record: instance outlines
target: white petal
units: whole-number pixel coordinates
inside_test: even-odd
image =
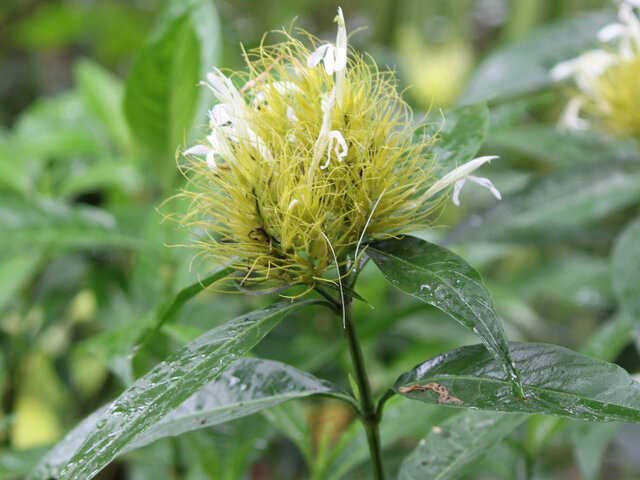
[[[335,47],[330,45],[326,52],[325,57],[324,55],[323,61],[324,67],[328,75],[332,75],[335,70],[334,66],[335,60]]]
[[[206,155],[214,150],[211,149],[211,148],[201,144],[192,147],[186,150],[183,154],[184,155]]]
[[[483,156],[472,160],[448,173],[443,177],[432,185],[425,193],[422,198],[423,201],[429,198],[459,181],[467,178],[470,173],[491,160],[500,157],[494,156]]]
[[[462,179],[455,182],[454,186],[454,190],[452,198],[452,203],[453,201],[454,205],[459,206],[460,205],[459,196],[461,190],[464,185],[466,180]]]
[[[216,164],[213,151],[211,151],[207,154],[206,159],[206,161],[210,169],[214,171],[217,169],[217,164]]]
[[[332,45],[326,44],[321,46],[311,53],[307,59],[307,67],[315,67],[322,59],[326,51]]]
[[[488,178],[469,175],[467,178],[469,180],[490,190],[491,193],[499,200],[501,200],[501,195],[499,191],[492,183]]]
[[[328,133],[331,139],[336,141],[335,152],[337,156],[340,162],[347,155],[348,151],[348,147],[340,131],[335,130]]]
[[[579,117],[580,111],[585,101],[585,98],[581,96],[576,96],[569,101],[559,120],[558,125],[559,130],[563,131],[564,130],[579,131],[588,129],[589,125],[587,121]]]
[[[614,39],[621,37],[626,33],[626,29],[623,25],[618,23],[613,23],[615,24],[610,24],[602,28],[598,33],[598,40],[601,42],[606,43]]]

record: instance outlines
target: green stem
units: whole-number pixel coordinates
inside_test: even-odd
[[[345,309],[345,331],[354,368],[355,379],[358,387],[358,399],[360,403],[360,419],[364,427],[366,433],[370,454],[374,480],[385,480],[385,475],[379,431],[379,419],[371,390],[359,341],[352,309],[352,299],[349,299],[344,307]]]

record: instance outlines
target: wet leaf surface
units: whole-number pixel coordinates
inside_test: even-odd
[[[463,347],[430,359],[402,375],[393,387],[396,392],[409,398],[429,403],[442,402],[442,397],[431,388],[422,388],[434,382],[462,403],[446,402],[448,406],[508,412],[537,413],[584,420],[640,422],[640,385],[621,367],[586,356],[558,346],[544,344],[511,342],[511,353],[521,375],[526,400],[514,397],[501,365],[480,345]]]
[[[369,245],[368,253],[390,283],[398,288],[443,311],[479,336],[486,346],[500,362],[514,384],[519,384],[518,375],[510,357],[508,343],[500,321],[493,309],[492,299],[478,272],[460,257],[444,248],[416,238],[406,236],[399,240],[387,240]]]
[[[318,302],[311,300],[293,302],[282,302],[237,318],[204,334],[172,355],[134,383],[117,399],[113,402],[96,422],[95,426],[58,475],[62,479],[91,478],[114,458],[141,438],[146,431],[208,383],[212,381],[259,341],[286,316],[304,307]],[[30,478],[47,478],[36,469]],[[45,472],[49,467],[44,463]]]

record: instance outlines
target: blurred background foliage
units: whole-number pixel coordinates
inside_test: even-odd
[[[162,216],[185,207],[175,201],[162,205],[184,182],[176,167],[176,152],[197,134],[212,97],[194,86],[212,66],[242,69],[241,43],[249,49],[259,44],[264,33],[292,23],[326,39],[333,37],[336,2],[291,0],[264,1],[150,0],[4,0],[0,5],[0,374],[0,478],[22,478],[50,446],[83,417],[120,393],[124,387],[181,345],[238,314],[270,303],[274,297],[203,293],[138,351],[135,347],[153,325],[165,300],[215,267],[192,261],[192,250],[170,247],[188,243],[188,235]],[[634,374],[640,370],[637,319],[621,307],[611,264],[627,262],[626,248],[639,238],[619,235],[640,211],[640,158],[636,144],[596,132],[577,136],[556,131],[555,122],[565,100],[564,90],[552,86],[546,72],[555,64],[593,45],[596,31],[616,15],[607,0],[373,0],[341,2],[350,32],[352,45],[397,72],[400,87],[418,114],[489,99],[493,121],[484,151],[502,156],[486,172],[505,196],[498,205],[483,190],[465,189],[460,207],[447,206],[439,220],[445,226],[420,235],[455,249],[483,272],[511,339],[558,343],[619,364]],[[104,479],[367,478],[366,449],[348,408],[323,399],[282,405],[263,414],[156,443],[125,455],[99,475]],[[537,416],[502,442],[470,478],[629,479],[640,477],[640,429],[635,425],[589,424]],[[433,309],[391,290],[376,271],[367,269],[362,275],[358,292],[372,303],[355,306],[376,393],[417,362],[477,339]],[[289,363],[344,386],[349,364],[341,331],[334,317],[314,310],[283,322],[256,350],[256,355]],[[396,399],[382,425],[392,469],[429,429],[452,412]]]

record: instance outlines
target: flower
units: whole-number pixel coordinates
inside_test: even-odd
[[[593,120],[615,133],[633,136],[640,140],[640,64],[640,21],[634,9],[640,8],[640,0],[623,0],[620,5],[618,14],[619,22],[607,25],[598,32],[598,38],[603,44],[600,48],[586,52],[576,58],[558,64],[550,72],[551,77],[557,81],[573,78],[578,90],[569,101],[559,121],[559,128],[563,130],[585,130],[589,128]],[[581,113],[585,113],[587,118],[581,117]]]
[[[183,152],[188,161],[183,171],[189,182],[182,195],[190,200],[190,209],[182,221],[196,232],[195,247],[206,257],[236,269],[241,285],[304,284],[309,286],[328,281],[323,275],[329,268],[352,266],[363,239],[385,239],[430,225],[432,211],[448,197],[444,194],[453,188],[456,205],[459,191],[467,179],[486,187],[499,199],[500,194],[488,179],[475,177],[469,174],[494,157],[480,157],[442,176],[429,149],[438,138],[417,135],[418,126],[413,122],[411,110],[398,93],[392,72],[380,72],[371,60],[356,54],[347,56],[347,33],[342,11],[338,9],[336,45],[324,44],[311,49],[284,30],[284,41],[247,52],[248,71],[227,75],[215,69],[202,84],[213,91],[218,103],[209,111],[209,131],[202,141]]]

